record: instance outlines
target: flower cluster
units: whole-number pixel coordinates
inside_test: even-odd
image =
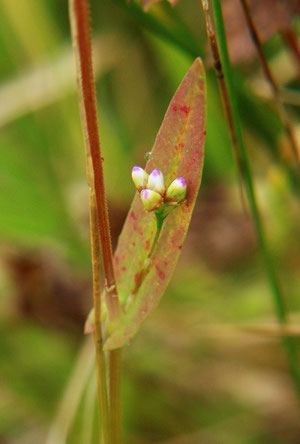
[[[177,178],[171,183],[167,189],[166,189],[162,172],[158,169],[154,169],[149,176],[141,167],[134,166],[132,170],[132,179],[140,195],[145,210],[150,211],[157,211],[168,214],[173,208],[182,204],[185,199],[187,186],[186,181],[184,177]]]

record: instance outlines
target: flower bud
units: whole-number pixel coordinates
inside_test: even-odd
[[[166,192],[165,200],[167,201],[180,202],[185,199],[187,187],[186,181],[184,177],[179,177],[181,178],[177,178],[171,183]]]
[[[148,175],[144,170],[143,168],[136,166],[135,165],[132,169],[132,179],[134,183],[136,188],[139,192],[145,188],[147,184],[149,176]]]
[[[165,188],[163,175],[161,171],[157,169],[154,169],[149,176],[148,182],[147,184],[147,188],[156,192],[162,195],[165,193]]]
[[[156,209],[161,205],[162,201],[162,196],[158,193],[152,190],[148,189],[143,189],[140,194],[141,198],[144,208],[148,211],[152,211]]]

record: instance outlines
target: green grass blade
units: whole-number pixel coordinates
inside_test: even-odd
[[[117,4],[129,14],[146,29],[147,29],[156,35],[181,49],[194,58],[203,53],[203,48],[199,43],[187,30],[183,25],[174,27],[167,26],[152,13],[151,11],[145,12],[139,4],[134,1],[129,3],[123,0],[114,0],[116,4]]]
[[[239,147],[245,184],[251,212],[259,245],[264,262],[270,288],[278,321],[282,324],[287,324],[287,313],[281,289],[275,271],[271,254],[268,247],[264,230],[261,220],[257,203],[249,164],[247,155],[243,141],[239,111],[237,104],[235,89],[232,81],[233,75],[229,58],[226,38],[222,13],[220,0],[212,0],[213,11],[217,36],[223,69],[226,84],[232,109],[234,124],[237,136]],[[300,386],[299,369],[294,339],[284,337],[283,341],[289,366],[295,385],[299,399],[300,401]]]

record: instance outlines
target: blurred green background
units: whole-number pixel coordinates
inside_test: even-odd
[[[146,14],[137,2],[92,0],[91,11],[100,132],[114,246],[135,191],[130,176],[132,165],[144,165],[144,154],[151,148],[168,104],[185,73],[198,54],[204,59],[207,73],[207,139],[203,181],[191,226],[175,274],[162,302],[124,353],[123,402],[124,443],[141,444],[238,444],[300,443],[299,408],[285,363],[271,298],[250,218],[241,207],[236,168],[232,154],[230,138],[209,53],[200,0],[182,0],[173,8],[166,2],[153,4]],[[82,333],[85,318],[91,306],[91,272],[89,247],[88,202],[83,141],[80,123],[73,56],[71,47],[67,0],[0,0],[0,303],[0,444],[58,444],[97,443],[99,435],[92,368],[93,345]],[[299,335],[300,243],[299,176],[267,84],[263,76],[237,0],[228,0],[223,3],[245,140],[249,155],[259,203],[273,256],[291,317],[291,328],[295,336]],[[298,1],[281,2],[282,11],[278,14],[277,1],[252,2],[254,14],[262,34],[265,52],[278,82],[284,87],[283,97],[300,144],[300,59],[288,42],[291,35],[299,42]]]

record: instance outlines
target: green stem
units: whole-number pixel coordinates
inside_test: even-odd
[[[217,36],[225,80],[227,86],[230,103],[232,108],[233,120],[239,147],[244,180],[253,220],[259,245],[265,266],[266,271],[277,317],[279,323],[283,325],[287,324],[287,311],[285,306],[283,297],[275,271],[271,255],[267,243],[256,200],[249,163],[243,141],[240,118],[237,103],[235,91],[232,80],[233,76],[229,59],[225,32],[220,0],[212,0],[213,11]],[[285,336],[282,340],[290,370],[291,375],[293,379],[300,403],[300,386],[299,371],[297,359],[297,352],[294,340]]]
[[[147,257],[147,259],[150,259],[152,256],[158,240],[162,227],[164,220],[165,219],[158,214],[155,214],[156,218],[156,222],[157,226],[155,237],[154,237],[151,249]]]
[[[153,240],[151,249],[144,262],[144,264],[139,276],[140,277],[136,280],[135,285],[132,291],[129,299],[127,302],[128,305],[131,304],[138,292],[144,280],[147,275],[150,268],[151,260],[154,251],[160,234],[165,217],[158,213],[155,213],[156,219],[156,226],[157,224],[156,232],[155,236]]]
[[[109,412],[108,397],[105,356],[103,349],[103,341],[101,321],[101,299],[100,254],[100,239],[98,229],[98,224],[95,198],[94,193],[90,191],[89,201],[90,217],[90,236],[92,261],[93,281],[93,300],[95,312],[95,319],[94,338],[96,362],[97,394],[99,410],[101,418],[103,443],[108,444],[109,442]]]

